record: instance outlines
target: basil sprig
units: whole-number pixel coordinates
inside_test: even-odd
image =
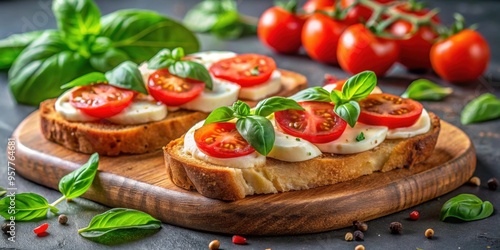
[[[4,196],[7,192],[7,190],[5,188],[1,187],[0,188],[0,197]]]
[[[265,156],[271,151],[274,145],[275,137],[274,129],[272,124],[266,117],[275,112],[291,109],[298,110],[304,110],[295,100],[280,97],[271,97],[261,101],[256,105],[255,112],[252,113],[249,105],[243,102],[238,100],[230,107],[220,107],[211,112],[205,121],[205,125],[218,122],[225,122],[237,118],[236,128],[241,135],[256,151]]]
[[[410,84],[405,92],[400,96],[405,98],[409,98],[417,100],[440,101],[452,93],[453,89],[448,87],[446,88],[440,86],[426,79],[417,79]]]
[[[375,87],[377,82],[377,78],[374,72],[370,71],[364,71],[349,78],[343,86],[342,91],[334,90],[330,93],[321,87],[313,87],[299,92],[291,97],[289,98],[299,101],[311,101],[332,102],[335,106],[333,111],[353,128],[356,123],[360,113],[360,108],[358,101],[367,97],[372,92]]]
[[[72,81],[61,86],[62,89],[65,89],[80,86],[84,86],[99,83],[107,83],[114,86],[127,89],[133,90],[144,94],[148,94],[141,73],[138,68],[137,64],[130,61],[125,61],[113,69],[104,73],[98,72],[92,72],[77,78]]]
[[[161,50],[161,51],[148,61],[148,68],[156,70],[161,69],[168,69],[169,73],[177,76],[183,78],[188,78],[203,81],[206,89],[212,90],[213,86],[212,79],[208,71],[202,64],[192,61],[186,61],[182,60],[184,56],[184,52],[183,48],[179,47],[172,50],[166,49]]]
[[[60,180],[59,184],[59,188],[60,192],[64,195],[66,199],[73,199],[82,195],[88,190],[92,183],[97,172],[99,161],[99,157],[97,153],[94,153],[84,165],[76,170],[65,176]]]
[[[464,125],[500,118],[500,99],[496,98],[493,94],[486,93],[474,99],[465,106],[461,114],[461,123]]]
[[[461,194],[457,196],[452,198],[445,203],[441,209],[440,216],[440,220],[443,221],[448,218],[452,217],[457,218],[461,220],[468,221],[478,220],[483,219],[489,217],[493,213],[494,209],[492,204],[488,201],[483,201],[475,195],[469,194]]]
[[[156,231],[161,228],[161,222],[150,215],[146,213],[132,209],[118,208],[114,208],[104,213],[94,216],[87,227],[78,230],[78,233],[83,237],[104,244],[120,244],[138,238],[137,236],[143,237],[142,233],[151,233],[151,231],[157,232]]]

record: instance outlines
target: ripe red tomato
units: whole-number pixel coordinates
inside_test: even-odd
[[[209,70],[215,77],[234,82],[244,87],[251,87],[265,82],[269,80],[274,70],[276,70],[276,62],[271,58],[266,56],[255,54],[242,54],[237,56],[215,62],[209,69]]]
[[[355,6],[349,10],[347,15],[346,17],[346,21],[351,24],[360,23],[365,23],[370,18],[372,14],[372,10],[364,6],[357,4],[359,5]],[[356,0],[341,0],[341,7],[345,9],[352,5],[355,1]],[[394,2],[394,0],[374,0],[374,2],[381,3],[387,3]]]
[[[341,91],[344,85],[348,79],[338,79],[334,76],[329,74],[325,74],[325,79],[323,83],[323,88],[329,91],[330,92],[333,90],[337,90]]]
[[[167,69],[161,69],[156,71],[149,77],[147,87],[150,94],[154,99],[163,103],[168,106],[178,106],[188,102],[192,100],[198,96],[203,91],[205,87],[205,83],[201,81],[191,79],[187,79],[183,78],[170,74]]]
[[[308,0],[303,6],[303,10],[308,13],[312,13],[317,10],[321,10],[334,6],[335,2],[335,0]]]
[[[331,103],[309,101],[305,102],[298,102],[305,110],[288,110],[275,112],[276,125],[287,134],[301,138],[313,143],[324,143],[332,141],[340,137],[348,124],[333,112],[334,107]]]
[[[305,23],[302,30],[302,43],[308,55],[313,59],[323,63],[334,64],[338,64],[336,52],[337,52],[337,46],[339,38],[342,33],[347,27],[342,21],[339,21],[320,13],[316,13],[311,16]]]
[[[371,70],[378,76],[383,76],[390,67],[397,61],[399,53],[399,48],[396,41],[378,37],[362,24],[357,24],[349,27],[344,31],[339,40],[337,51],[338,62],[342,69],[352,74],[356,74],[366,70]]]
[[[358,121],[366,124],[385,126],[390,129],[402,127],[408,127],[414,124],[419,118],[423,109],[423,105],[416,101],[389,94],[384,93],[382,94],[371,94],[366,98],[358,102],[359,103],[361,110]]]
[[[206,154],[214,157],[223,158],[232,158],[247,155],[255,151],[249,144],[240,134],[237,130],[235,123],[222,122],[220,123],[214,123],[206,125],[195,131],[194,136],[195,141],[199,149]]]
[[[430,56],[431,63],[434,70],[441,78],[454,83],[465,83],[473,81],[483,74],[488,65],[490,57],[490,50],[487,42],[477,31],[469,29],[465,29],[454,35],[433,45],[431,49]]]
[[[99,118],[107,118],[118,114],[130,105],[135,95],[134,91],[123,89],[107,84],[95,84],[80,87],[71,92],[69,99],[71,105],[87,115]]]
[[[301,46],[301,32],[305,19],[280,7],[275,6],[268,9],[260,17],[257,28],[257,33],[261,42],[275,51],[279,53],[296,53]]]

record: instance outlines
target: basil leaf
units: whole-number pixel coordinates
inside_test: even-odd
[[[426,79],[419,79],[412,82],[407,89],[400,97],[406,98],[410,98],[416,100],[422,100],[437,101],[441,100],[453,92],[453,88],[444,88]]]
[[[101,72],[105,72],[111,70],[116,67],[121,63],[125,61],[130,60],[129,56],[124,52],[118,49],[114,48],[110,48],[103,53],[92,55],[90,58],[90,65],[95,69]]]
[[[11,91],[17,102],[25,104],[37,105],[43,100],[56,97],[63,93],[63,91],[60,86],[80,76],[93,71],[85,58],[79,54],[70,50],[58,32],[45,32],[26,48],[19,56],[14,63],[9,71],[9,86]]]
[[[97,172],[99,160],[99,155],[96,153],[92,154],[87,162],[79,168],[67,175],[62,178],[59,182],[59,191],[68,199],[73,199],[79,197],[87,191],[91,185]]]
[[[100,19],[101,15],[100,11],[96,4],[91,0],[54,0],[52,7],[57,23],[59,30],[62,32],[64,39],[72,49],[82,51],[80,47],[85,45],[84,41],[87,39],[87,35],[98,35],[100,31],[101,27]],[[87,57],[90,56],[90,51],[89,54],[83,55]]]
[[[34,31],[21,34],[15,34],[8,37],[4,39],[0,40],[0,69],[7,69],[11,67],[14,62],[24,49],[35,40],[40,37],[43,31]],[[47,32],[56,32],[54,31],[44,31]]]
[[[275,137],[275,132],[272,124],[267,118],[260,116],[250,115],[252,116],[245,117],[238,119],[236,123],[236,127],[238,131],[241,135],[256,151],[265,156],[271,151],[274,145]]]
[[[275,96],[277,97],[271,97],[263,100],[259,102],[256,106],[255,111],[255,115],[266,117],[270,115],[275,112],[285,110],[291,109],[296,110],[304,110],[304,108],[300,106],[297,102],[291,99]]]
[[[490,93],[486,93],[474,99],[466,105],[462,111],[461,116],[461,124],[466,125],[473,123],[479,122],[496,119],[500,117],[500,100]]]
[[[212,111],[206,119],[203,125],[207,125],[212,123],[229,121],[235,118],[234,111],[229,107],[222,106]]]
[[[148,214],[137,210],[121,208],[114,208],[104,213],[94,216],[87,227],[77,230],[82,237],[98,242],[107,244],[109,243],[114,244],[118,244],[129,241],[122,236],[125,234],[129,237],[133,235],[128,235],[125,233],[131,231],[135,233],[139,233],[152,230],[156,231],[161,228],[161,222]]]
[[[102,17],[101,21],[102,25],[101,35],[110,38],[113,42],[114,47],[123,51],[128,55],[133,62],[137,63],[141,63],[148,60],[161,50],[165,48],[173,49],[177,47],[181,46],[187,54],[193,53],[199,50],[199,43],[195,35],[184,26],[173,20],[152,11],[136,10],[120,10]]]
[[[337,90],[332,90],[331,94],[330,92],[330,97],[331,101],[335,104],[342,104],[344,100],[343,99],[343,95],[341,91]]]
[[[148,61],[148,68],[156,70],[159,69],[167,68],[172,65],[175,61],[172,57],[171,52],[169,49],[163,49]]]
[[[372,92],[375,87],[377,83],[377,78],[375,73],[371,71],[364,71],[353,76],[349,78],[343,86],[342,91],[343,97],[347,100],[353,100],[357,101],[365,98]]]
[[[243,101],[237,100],[234,104],[233,102],[232,110],[233,110],[236,117],[238,118],[245,117],[249,115],[251,110],[249,105]]]
[[[321,87],[312,87],[303,90],[297,93],[290,97],[289,98],[294,100],[297,101],[315,101],[330,102],[330,93],[326,90]]]
[[[106,79],[108,79],[109,84],[115,86],[136,91],[147,95],[148,93],[145,87],[144,81],[141,73],[138,68],[137,64],[127,61],[122,63],[118,66],[112,70],[105,73]]]
[[[360,112],[360,108],[359,104],[355,101],[350,100],[352,101],[338,105],[337,104],[334,108],[334,112],[341,118],[348,123],[350,127],[354,127],[358,119]]]
[[[481,199],[474,195],[470,194],[461,194],[457,196],[452,198],[445,203],[441,209],[440,216],[440,220],[443,221],[451,217],[457,218],[461,220],[468,221],[478,220],[483,219],[489,217],[493,213],[494,209],[492,204],[488,201],[483,202]]]
[[[89,84],[108,82],[108,81],[103,73],[99,72],[93,72],[82,76],[72,81],[61,86],[61,89],[66,89],[75,87],[80,86],[91,85]]]
[[[4,196],[7,192],[7,190],[5,188],[1,187],[0,188],[0,197]]]
[[[356,138],[356,141],[359,142],[365,140],[365,137],[363,132],[360,132]]]
[[[11,196],[4,197],[0,201],[0,215],[6,219],[6,220],[10,220],[11,216],[14,216],[16,221],[35,221],[47,218],[47,212],[50,210],[55,213],[58,212],[58,209],[50,205],[47,200],[43,197],[35,193],[21,193],[15,195],[14,200],[11,200]],[[16,202],[14,206],[10,206],[12,202]]]
[[[174,75],[178,76],[182,78],[188,78],[197,80],[205,82],[205,88],[211,90],[213,87],[212,78],[206,67],[196,62],[190,61],[177,61],[168,67],[170,73]]]

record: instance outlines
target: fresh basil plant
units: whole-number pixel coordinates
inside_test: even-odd
[[[34,31],[21,34],[15,34],[8,37],[0,41],[0,69],[9,69],[12,65],[16,59],[26,47],[39,37],[40,37],[43,31]],[[56,32],[54,31],[45,31],[48,32]]]

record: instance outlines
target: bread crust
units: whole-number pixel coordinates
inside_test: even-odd
[[[172,140],[181,137],[190,128],[198,122],[206,118],[209,114],[203,112],[184,110],[180,110],[173,112],[169,112],[166,118],[160,121],[137,125],[122,125],[100,122],[72,122],[65,119],[56,111],[54,106],[56,99],[51,99],[43,102],[40,105],[41,131],[45,138],[61,145],[71,150],[83,153],[90,154],[96,152],[101,155],[114,156],[122,154],[141,154],[159,150]],[[307,79],[301,74],[290,71],[280,69],[281,75],[281,83],[282,87],[278,94],[282,96],[289,96],[305,88],[307,84]],[[257,101],[244,101],[251,106],[256,106]]]
[[[170,142],[163,150],[168,175],[174,184],[184,189],[195,190],[206,197],[224,200],[236,200],[241,199],[248,195],[281,192],[308,189],[350,180],[379,171],[384,172],[399,168],[409,168],[426,160],[432,154],[437,141],[440,129],[440,120],[435,114],[429,113],[431,120],[431,129],[425,134],[406,139],[400,139],[386,140],[374,149],[356,154],[346,155],[323,154],[310,160],[301,162],[288,162],[267,158],[265,166],[248,169],[243,169],[219,166],[196,159],[185,153],[183,149],[183,137]]]

